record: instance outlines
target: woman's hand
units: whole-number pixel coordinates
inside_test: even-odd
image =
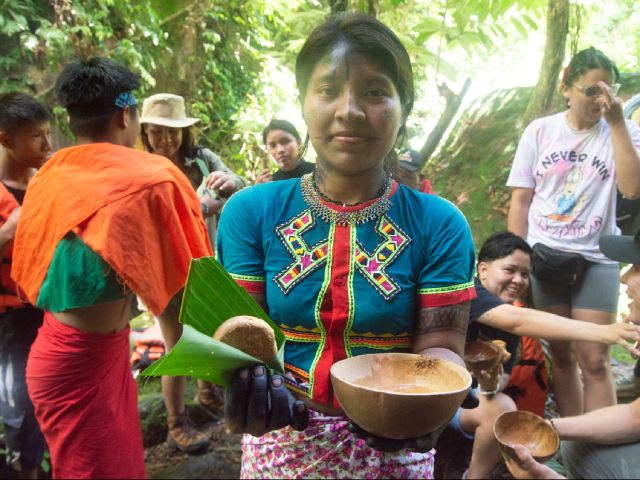
[[[210,173],[205,182],[206,189],[212,189],[218,193],[223,192],[232,193],[235,189],[235,182],[233,178],[228,173],[221,171],[217,171]]]
[[[268,183],[273,181],[273,179],[269,169],[265,169],[260,172],[260,174],[256,177],[255,184],[264,183]]]
[[[224,412],[227,425],[233,433],[247,433],[257,437],[265,434],[271,431],[290,426],[299,431],[304,431],[309,425],[309,413],[305,404],[301,401],[296,401],[285,385],[284,378],[279,375],[273,375],[270,379],[267,370],[264,366],[258,365],[250,369],[238,370],[231,390],[226,392]]]
[[[548,467],[537,462],[531,455],[528,449],[527,449],[521,445],[516,445],[515,450],[520,462],[518,462],[516,458],[506,462],[506,465],[513,476],[518,480],[525,479],[562,479],[566,478],[556,472]]]
[[[621,322],[608,325],[600,326],[602,333],[603,331],[602,342],[609,345],[618,344],[635,355],[640,356],[640,351],[632,345],[628,343],[628,339],[636,342],[640,341],[640,326],[631,323]]]
[[[387,438],[378,436],[368,432],[357,425],[353,421],[349,421],[346,429],[358,438],[363,439],[370,448],[383,452],[396,452],[405,448],[420,453],[424,453],[428,452],[434,448],[440,435],[448,425],[448,422],[443,425],[434,431],[418,438],[401,440]],[[479,404],[479,400],[473,389],[470,389],[461,407],[467,409],[475,409]]]
[[[603,115],[608,124],[612,126],[625,123],[622,102],[620,98],[614,96],[610,86],[605,83],[600,81],[598,84],[602,89],[602,93],[596,101],[601,104]]]

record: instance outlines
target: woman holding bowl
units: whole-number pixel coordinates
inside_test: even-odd
[[[329,371],[334,363],[353,356],[385,352],[415,353],[461,364],[469,312],[469,301],[476,296],[472,280],[475,252],[468,225],[462,214],[450,203],[436,196],[423,194],[397,184],[391,176],[398,163],[394,148],[406,136],[406,123],[415,99],[410,59],[401,42],[390,29],[369,15],[343,14],[316,28],[304,45],[296,62],[296,80],[308,133],[305,143],[311,142],[317,154],[316,172],[297,179],[259,185],[236,194],[228,203],[222,215],[218,239],[218,255],[222,264],[278,324],[288,340],[285,347],[285,376],[269,376],[262,366],[239,371],[227,399],[225,415],[231,430],[244,433],[242,477],[405,478],[431,478],[433,473],[433,443],[422,438],[411,441],[387,441],[347,427],[349,422],[333,394]]]

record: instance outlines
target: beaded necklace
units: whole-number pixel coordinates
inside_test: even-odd
[[[346,212],[342,211],[336,211],[324,203],[316,186],[313,178],[313,174],[308,174],[301,177],[301,189],[304,200],[314,212],[327,223],[333,223],[339,226],[346,226],[364,223],[379,217],[388,211],[392,205],[390,199],[393,183],[390,178],[387,181],[383,194],[376,199],[372,204],[359,210]]]

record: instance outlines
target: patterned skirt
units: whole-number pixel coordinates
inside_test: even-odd
[[[271,432],[261,437],[244,436],[242,442],[243,448],[241,478],[245,479],[260,478],[317,478],[328,479],[351,478],[373,479],[382,478],[432,479],[435,449],[425,454],[413,452],[405,449],[394,453],[383,453],[367,447],[364,441],[356,437],[346,429],[348,418],[328,416],[311,410],[309,427],[303,432],[298,432],[289,427]]]

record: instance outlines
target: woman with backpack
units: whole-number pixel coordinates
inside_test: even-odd
[[[620,231],[616,224],[616,185],[627,198],[640,197],[640,127],[624,119],[621,100],[617,96],[619,72],[611,60],[593,47],[577,53],[564,72],[561,89],[568,103],[567,111],[535,120],[526,128],[520,141],[508,182],[513,189],[508,225],[509,230],[527,240],[534,250],[531,280],[534,307],[543,311],[600,325],[615,324],[619,295],[619,264],[606,258],[599,249],[599,238],[606,234],[620,235]],[[611,351],[609,346],[583,342],[552,341],[551,346],[554,387],[559,412],[563,416],[578,415],[615,404],[616,400],[611,368]],[[584,389],[579,375],[578,364],[584,377]]]
[[[232,172],[215,153],[206,148],[194,146],[194,135],[191,127],[202,120],[186,116],[183,97],[175,95],[162,93],[151,96],[144,101],[140,120],[141,128],[141,139],[145,150],[168,158],[185,174],[196,192],[204,184],[204,191],[200,197],[202,213],[208,228],[211,242],[215,243],[216,227],[216,215],[220,212],[226,199],[247,185],[246,180]],[[198,450],[209,443],[209,439],[191,425],[186,416],[184,399],[185,395],[186,378],[165,376],[161,378],[168,415],[169,432],[167,441],[169,445],[186,452]],[[164,339],[167,352],[173,348],[182,334],[182,325],[178,321],[182,298],[182,292],[173,297],[167,308],[158,318]],[[198,379],[198,394],[194,400],[214,413],[222,414],[223,399],[216,386]],[[217,194],[217,198],[212,197],[211,190]]]

